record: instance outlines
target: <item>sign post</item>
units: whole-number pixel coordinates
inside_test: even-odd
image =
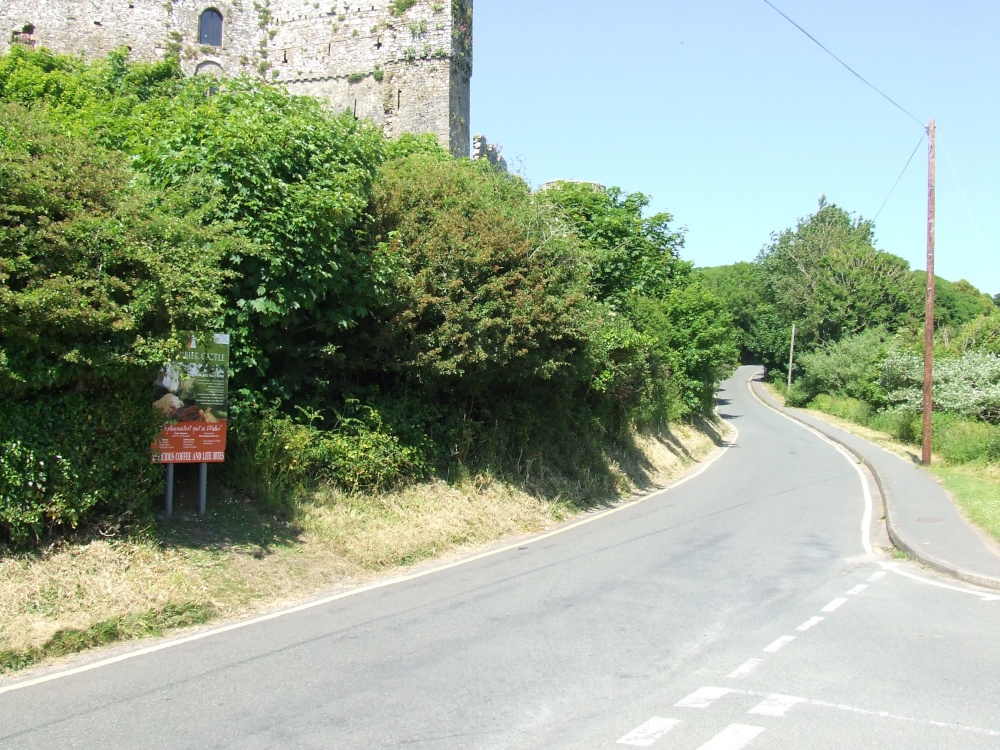
[[[167,465],[166,515],[172,515],[174,463],[199,463],[199,514],[206,511],[207,464],[224,462],[227,432],[228,397],[229,334],[186,334],[187,342],[182,351],[162,369],[156,381],[161,390],[153,405],[165,418],[164,426],[152,448],[152,461]]]

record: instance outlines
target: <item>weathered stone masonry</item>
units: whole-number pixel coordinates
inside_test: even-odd
[[[94,59],[120,47],[128,47],[136,59],[153,60],[178,51],[184,72],[232,75],[247,73],[285,84],[291,93],[314,96],[379,124],[391,138],[405,132],[431,132],[457,156],[469,156],[470,81],[472,69],[472,0],[418,0],[396,16],[394,11],[411,3],[392,0],[317,2],[311,0],[6,0],[0,8],[0,23],[6,31],[0,38],[0,52],[15,44],[26,44]],[[202,15],[215,10],[222,18],[221,44],[201,44],[200,32]]]

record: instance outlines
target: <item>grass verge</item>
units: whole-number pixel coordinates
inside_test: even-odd
[[[185,510],[181,500],[172,523],[161,522],[154,531],[122,539],[71,539],[42,552],[0,556],[0,674],[24,669],[61,656],[123,640],[153,636],[216,619],[239,618],[301,600],[323,590],[355,586],[419,562],[467,552],[514,535],[537,532],[595,507],[613,504],[633,494],[662,485],[711,452],[722,439],[723,424],[712,420],[655,434],[635,435],[627,445],[606,446],[604,472],[570,474],[545,464],[531,465],[516,481],[487,472],[421,483],[391,493],[363,495],[326,490],[309,495],[288,519],[266,515],[254,503],[210,487],[209,511],[203,518]]]

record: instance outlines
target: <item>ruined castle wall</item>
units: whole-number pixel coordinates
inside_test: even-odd
[[[119,47],[127,47],[136,59],[159,60],[169,51],[178,51],[185,73],[193,74],[204,63],[216,63],[227,76],[256,69],[264,31],[251,0],[168,0],[164,2],[147,0],[6,0],[0,11],[0,51],[7,51],[15,33],[32,27],[29,41],[33,45],[64,53],[79,54],[87,58],[100,57]],[[222,47],[199,46],[199,22],[201,14],[206,8],[215,8],[223,17]]]
[[[454,69],[453,15],[451,3],[419,2],[399,16],[391,13],[392,0],[373,0],[316,7],[312,0],[286,0],[282,3],[271,42],[271,79],[284,82],[291,92],[320,98],[337,110],[347,109],[382,126],[391,138],[405,132],[431,132],[457,155],[468,155],[468,93],[456,99],[452,90],[457,87],[468,91],[468,75]],[[456,106],[465,108],[455,117]]]
[[[287,86],[291,93],[314,96],[338,110],[349,110],[382,126],[391,138],[405,132],[431,132],[456,155],[469,155],[469,79],[471,75],[472,0],[418,0],[400,14],[395,0],[0,0],[0,51],[5,51],[15,39],[59,52],[77,53],[89,58],[99,57],[118,47],[128,47],[136,59],[156,60],[171,52],[178,53],[185,73],[209,72],[220,75],[254,74]],[[206,8],[216,8],[223,17],[222,46],[199,45],[199,18]]]

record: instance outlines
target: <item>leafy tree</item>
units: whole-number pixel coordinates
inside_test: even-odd
[[[61,119],[45,111],[30,112],[20,105],[0,102],[0,395],[4,395],[4,415],[0,422],[0,537],[23,545],[54,529],[73,527],[101,516],[106,527],[147,514],[159,477],[148,450],[159,426],[150,407],[152,375],[171,349],[178,331],[207,327],[221,318],[224,277],[218,259],[239,246],[223,226],[202,227],[188,206],[156,201],[127,168],[126,158],[86,138],[64,134]]]
[[[970,351],[957,358],[937,360],[934,368],[933,409],[1000,424],[1000,356],[981,351]],[[888,394],[888,400],[902,409],[917,413],[922,408],[923,360],[919,355],[901,352],[889,355],[881,365],[881,385]]]
[[[332,115],[311,98],[292,97],[257,82],[229,80],[212,96],[206,96],[208,83],[197,78],[186,81],[174,96],[155,98],[136,106],[131,116],[133,165],[166,193],[181,185],[203,185],[210,198],[216,198],[206,220],[232,223],[254,244],[255,250],[227,256],[222,266],[234,274],[227,291],[227,329],[235,335],[234,370],[242,390],[284,399],[315,397],[326,385],[339,339],[367,315],[387,282],[386,271],[356,230],[367,206],[376,170],[384,158],[385,140],[374,126],[356,121],[348,114]]]
[[[643,212],[650,199],[641,193],[625,194],[616,186],[606,190],[584,183],[559,183],[543,193],[542,197],[559,207],[572,228],[593,247],[592,276],[599,299],[607,301],[615,308],[624,308],[626,297],[635,294],[657,298],[665,296],[676,282],[690,274],[691,264],[680,259],[679,254],[683,246],[684,232],[670,229],[672,216],[664,211],[645,218]]]
[[[586,339],[586,293],[577,248],[571,243],[538,235],[532,197],[523,182],[470,161],[447,161],[420,152],[385,164],[372,203],[376,223],[371,230],[379,248],[378,262],[397,269],[386,306],[378,311],[379,326],[371,338],[376,366],[431,387],[485,395],[490,389],[516,386],[564,375],[578,364]]]
[[[796,385],[810,399],[822,393],[858,399],[877,409],[887,406],[887,396],[880,382],[881,365],[888,355],[895,350],[891,338],[885,329],[872,328],[824,345],[815,351],[803,353],[799,358],[799,365],[805,370]]]
[[[774,236],[771,244],[762,250],[757,259],[766,280],[770,300],[788,323],[797,323],[797,340],[806,348],[859,332],[869,327],[882,326],[893,328],[906,324],[919,315],[921,294],[904,259],[875,249],[872,223],[861,218],[853,219],[846,211],[821,199],[817,213],[798,222],[797,226]]]
[[[792,327],[771,300],[765,277],[760,266],[754,263],[741,262],[732,265],[697,269],[696,275],[708,289],[723,301],[734,322],[741,362],[762,364],[771,369],[782,366],[787,360]]]
[[[558,206],[572,229],[590,246],[593,267],[592,276],[596,296],[624,314],[637,332],[650,338],[650,374],[658,383],[653,399],[662,402],[661,413],[677,415],[712,407],[715,386],[738,359],[732,319],[723,302],[691,278],[692,265],[678,256],[683,245],[683,232],[670,229],[671,215],[665,211],[646,218],[641,213],[650,200],[642,193],[624,194],[617,187],[605,190],[586,184],[563,182],[544,192],[542,198]]]
[[[653,337],[653,349],[659,361],[666,364],[662,371],[669,377],[672,393],[682,406],[681,413],[694,413],[713,408],[716,385],[730,373],[737,360],[738,352],[731,317],[723,301],[696,283],[672,288],[662,300],[634,295],[629,302],[629,316],[638,330]]]
[[[953,282],[935,275],[935,328],[960,326],[991,310],[993,306],[992,300],[965,280]],[[916,270],[912,272],[916,283],[922,291],[926,287],[926,271]]]
[[[222,228],[204,228],[188,216],[187,206],[155,203],[151,195],[136,184],[122,156],[85,139],[60,135],[60,123],[15,105],[0,104],[0,393],[25,396],[37,390],[69,388],[82,390],[130,381],[147,368],[161,361],[176,331],[208,325],[221,317],[224,274],[218,267],[218,259],[235,247]]]

